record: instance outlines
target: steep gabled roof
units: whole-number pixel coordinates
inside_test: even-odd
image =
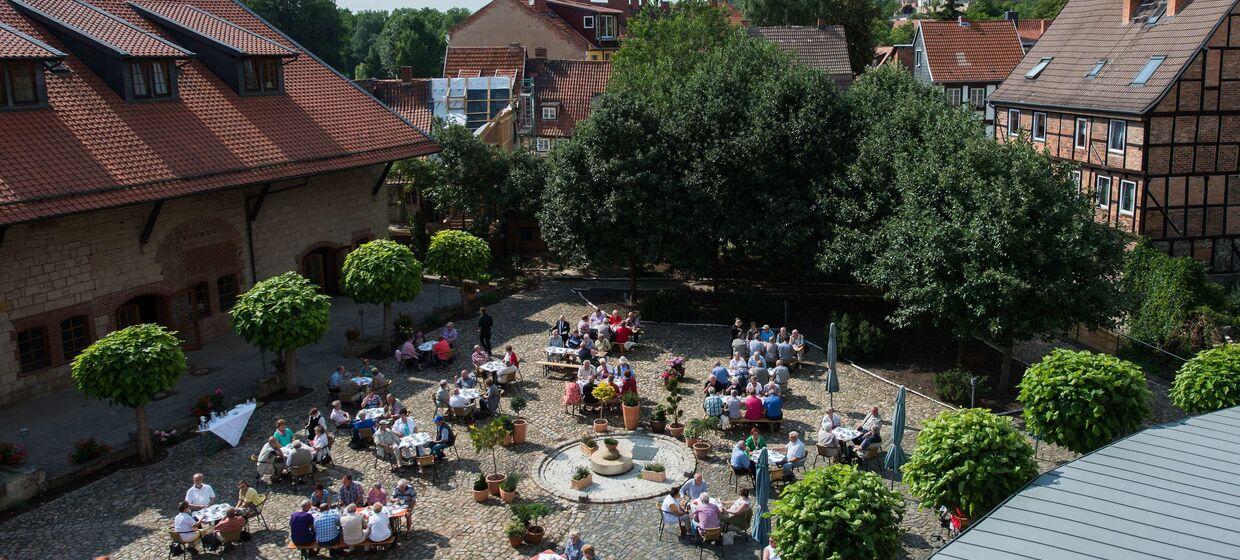
[[[66,54],[43,42],[6,24],[0,23],[0,59],[53,59],[64,58]]]
[[[427,131],[431,129],[433,121],[433,113],[431,89],[431,78],[414,78],[407,82],[397,79],[375,79],[358,81],[362,86],[400,115],[422,130]]]
[[[129,2],[129,5],[145,16],[153,18],[159,23],[172,26],[202,38],[233,52],[236,56],[267,56],[290,57],[296,55],[296,51],[184,2],[160,1],[144,1],[139,3]]]
[[[502,1],[516,4],[527,10],[533,15],[540,16],[534,19],[543,23],[548,29],[585,50],[591,48],[593,44],[569,25],[554,12],[548,9],[539,11],[523,0],[493,0],[467,17],[449,30],[449,37],[461,29],[468,26],[489,12]]]
[[[284,64],[284,94],[243,97],[195,58],[178,64],[179,99],[128,104],[63,43],[48,25],[18,10],[12,3],[0,2],[0,22],[68,54],[63,62],[69,73],[46,74],[48,107],[0,113],[0,225],[160,200],[383,163],[432,153],[439,149],[427,136],[234,0],[187,0],[191,5],[301,54]],[[100,38],[130,52],[165,54],[164,46],[172,44],[153,23],[145,19],[122,0],[99,0],[92,8],[67,0],[38,0],[38,5],[58,20],[78,22]]]
[[[1017,31],[1022,41],[1029,45],[1039,40],[1053,21],[1053,19],[1019,19],[1016,23]]]
[[[1010,76],[990,97],[994,102],[1132,114],[1143,114],[1155,106],[1234,7],[1236,0],[1192,0],[1174,16],[1164,16],[1154,26],[1123,22],[1121,2],[1109,0],[1071,0]],[[1152,56],[1165,56],[1163,62],[1142,87],[1129,85]],[[1036,79],[1025,79],[1024,74],[1044,57],[1052,59]],[[1091,79],[1086,76],[1098,62],[1107,61],[1096,77]]]
[[[922,37],[932,79],[936,84],[974,82],[1001,82],[1023,58],[1024,52],[1014,24],[1007,20],[961,22],[920,20],[918,32]]]
[[[447,47],[443,78],[508,76],[513,77],[514,86],[521,81],[526,55],[524,47],[518,46],[506,47]]]
[[[195,54],[124,19],[88,3],[75,0],[9,0],[19,10],[49,26],[55,27],[88,41],[120,57],[187,58]]]
[[[595,96],[604,92],[611,73],[611,63],[606,61],[556,60],[532,59],[528,61],[527,71],[534,81],[535,109],[536,124],[532,135],[547,137],[572,137],[577,123],[588,118],[591,110],[591,102]],[[542,120],[540,108],[544,103],[559,102],[556,120]]]
[[[843,26],[838,25],[819,27],[788,26],[768,27],[752,27],[749,31],[751,35],[765,38],[773,42],[782,49],[793,54],[804,64],[830,75],[840,89],[844,89],[851,85],[853,78]]]

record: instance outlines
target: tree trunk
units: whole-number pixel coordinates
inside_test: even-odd
[[[469,311],[469,304],[465,285],[463,279],[458,281],[459,286],[458,290],[460,295],[462,309],[462,313],[468,317]]]
[[[150,430],[149,430],[146,416],[145,405],[134,407],[136,417],[137,427],[137,440],[138,454],[140,462],[146,462],[151,460],[154,456]]]
[[[392,325],[392,320],[391,316],[392,310],[392,303],[385,303],[383,307],[383,325],[382,334],[383,338],[381,346],[385,354],[391,353],[392,335],[391,331]]]
[[[1003,350],[1000,376],[998,386],[999,392],[1002,393],[1008,391],[1011,379],[1011,365],[1014,343],[1008,343]]]
[[[285,391],[287,395],[296,395],[298,392],[298,385],[296,371],[296,349],[289,349],[285,351],[285,365],[284,369],[285,387]]]
[[[956,367],[963,367],[963,363],[966,352],[966,347],[968,339],[967,337],[962,337],[958,342],[957,353],[955,363]]]
[[[637,299],[636,295],[637,287],[637,282],[639,267],[636,259],[631,259],[630,264],[629,300],[629,305],[636,305]]]

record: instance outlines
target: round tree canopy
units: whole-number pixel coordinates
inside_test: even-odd
[[[1019,401],[1025,406],[1024,415],[1029,431],[1049,442],[1057,444],[1079,453],[1086,453],[1139,429],[1145,419],[1151,415],[1151,395],[1143,371],[1135,364],[1109,355],[1060,349],[1052,352],[1027,370],[1020,385]]]
[[[75,358],[71,367],[72,376],[78,389],[89,396],[129,407],[144,406],[158,393],[172,389],[186,365],[186,359],[180,347],[181,343],[174,333],[157,324],[140,324],[112,332],[90,345]]]
[[[375,240],[364,244],[347,255],[343,266],[342,285],[344,292],[357,303],[382,304],[413,300],[422,290],[422,266],[408,247],[390,240]]]
[[[833,465],[827,467],[809,470],[802,479],[786,487],[771,505],[770,515],[778,521],[773,524],[771,539],[777,541],[782,557],[820,560],[835,558],[854,560],[887,560],[896,556],[901,550],[899,526],[905,510],[899,491],[889,490],[881,476],[845,465]]]
[[[1240,344],[1229,344],[1201,352],[1184,364],[1175,378],[1170,394],[1174,404],[1189,413],[1204,413],[1240,405]]]
[[[458,230],[442,230],[432,237],[426,256],[426,264],[434,272],[444,277],[457,280],[472,279],[483,273],[491,261],[490,249],[485,241],[469,233]]]
[[[263,350],[279,352],[309,345],[318,340],[326,331],[329,321],[330,298],[318,291],[317,286],[295,272],[288,272],[260,282],[240,297],[231,312],[234,332],[253,345]]]

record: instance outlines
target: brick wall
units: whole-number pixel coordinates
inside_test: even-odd
[[[240,293],[252,284],[245,220],[246,198],[258,195],[259,187],[218,192],[164,202],[147,244],[138,243],[153,205],[142,205],[11,226],[0,248],[0,316],[0,406],[69,386],[68,357],[61,348],[60,322],[70,317],[86,316],[91,341],[117,328],[116,308],[135,297],[152,293],[170,320],[193,345],[228,332],[228,315],[219,308],[219,278],[235,276]],[[273,185],[254,225],[254,253],[260,279],[290,270],[299,270],[299,258],[315,245],[348,248],[357,240],[386,235],[386,197],[370,195],[382,167],[374,166]],[[40,327],[45,329],[50,366],[22,373],[18,357],[17,332]],[[172,320],[173,315],[187,317],[192,286],[205,282],[207,298],[197,322]]]
[[[533,56],[535,48],[542,47],[547,49],[547,59],[585,60],[588,56],[584,46],[575,44],[554,31],[542,22],[537,21],[537,16],[532,11],[515,3],[496,0],[484,13],[452,32],[449,39],[450,45],[456,47],[483,47],[506,46],[512,43],[517,43],[525,46],[529,55]]]

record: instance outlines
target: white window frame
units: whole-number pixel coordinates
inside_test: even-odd
[[[1071,171],[1071,176],[1074,180],[1075,184],[1079,190],[1081,186],[1082,172],[1078,169]]]
[[[986,102],[986,90],[984,86],[982,87],[970,87],[969,92],[969,103],[972,108],[976,110],[984,110]]]
[[[541,119],[545,121],[550,120],[556,120],[558,117],[558,111],[557,107],[553,106],[545,106],[541,108]]]
[[[1047,124],[1047,114],[1044,112],[1034,112],[1033,114],[1031,126],[1031,133],[1033,140],[1045,142],[1046,140]],[[1038,133],[1038,127],[1039,119],[1041,122],[1041,134]]]
[[[1020,126],[1021,112],[1019,109],[1009,108],[1007,112],[1008,118],[1008,136],[1019,136],[1020,132]]]
[[[583,16],[582,24],[584,29],[595,29],[595,16]]]
[[[615,16],[609,15],[600,16],[598,33],[600,38],[605,39],[613,39],[616,34],[616,20]]]
[[[1110,119],[1108,126],[1108,135],[1107,144],[1108,152],[1122,154],[1126,151],[1126,133],[1127,121],[1120,119]],[[1117,124],[1120,125],[1121,135],[1118,148],[1116,148],[1113,142]]]
[[[961,87],[947,87],[945,90],[948,104],[953,107],[958,107],[962,104],[963,96],[963,91]]]
[[[921,65],[922,57],[922,49],[915,49],[915,68],[920,68],[922,64]]]
[[[1119,214],[1133,216],[1135,209],[1136,182],[1129,180],[1120,180],[1119,207]],[[1125,191],[1130,189],[1131,195],[1127,209],[1125,209],[1126,203]]]
[[[550,151],[551,147],[551,139],[544,137],[536,137],[535,142],[535,150],[540,153],[545,153]]]
[[[1095,207],[1103,209],[1108,209],[1110,205],[1111,188],[1113,183],[1111,176],[1099,175],[1095,177],[1094,194]],[[1106,187],[1104,191],[1101,186],[1105,180]],[[1101,197],[1099,193],[1105,193],[1105,197]]]
[[[1075,149],[1086,149],[1089,141],[1089,129],[1090,119],[1086,117],[1078,117],[1075,119],[1074,134],[1074,145]]]

